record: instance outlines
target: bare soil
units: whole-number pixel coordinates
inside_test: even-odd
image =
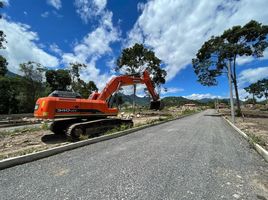
[[[11,132],[10,134],[6,134],[1,136],[0,145],[0,159],[3,159],[16,156],[23,155],[37,151],[38,151],[65,144],[68,143],[68,142],[65,136],[60,136],[54,135],[51,131],[47,130],[41,130],[31,131],[31,130],[24,132],[23,130],[21,131]]]
[[[262,146],[267,150],[268,150],[268,112],[261,112],[257,110],[243,110],[243,113],[245,113],[244,117],[236,117],[235,120],[235,125],[241,130],[251,137],[254,141],[258,143]],[[231,118],[229,114],[230,111],[226,110],[224,110],[220,112],[227,116],[230,121],[232,119]]]

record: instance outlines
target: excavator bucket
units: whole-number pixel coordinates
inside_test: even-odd
[[[161,110],[165,107],[164,106],[163,102],[159,101],[151,101],[150,108],[152,110]]]

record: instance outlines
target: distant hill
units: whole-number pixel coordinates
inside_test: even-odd
[[[181,106],[185,104],[191,103],[195,103],[197,105],[202,105],[202,103],[198,101],[185,98],[180,96],[178,97],[172,96],[174,97],[166,97],[161,100],[163,101],[165,106]]]
[[[145,106],[150,104],[150,98],[147,97],[143,97],[135,96],[135,100],[136,104],[141,106]],[[132,104],[133,100],[133,94],[130,95],[120,94],[122,96],[123,100],[124,103],[127,104]]]
[[[212,103],[214,104],[215,99],[206,98],[198,100],[194,100],[185,98],[180,96],[171,96],[169,97],[165,97],[162,99],[161,100],[164,104],[166,106],[181,106],[185,104],[193,103],[197,105],[207,105]],[[135,100],[136,104],[141,106],[145,106],[149,105],[150,101],[151,100],[147,97],[140,97],[136,96]],[[124,104],[132,104],[133,98],[133,94],[129,95],[121,94]],[[220,99],[218,100],[220,103],[223,102],[228,104],[228,99]]]
[[[5,76],[10,77],[19,77],[21,76],[8,70]]]
[[[229,103],[229,99],[225,99],[227,98],[223,99],[209,98],[202,98],[204,99],[196,100],[202,103],[206,103],[204,104],[210,103],[214,103],[216,100],[220,103],[224,103],[228,104]],[[236,99],[233,100],[236,101]]]
[[[210,98],[204,98],[196,101],[199,101],[197,102],[206,103],[213,102],[217,99],[212,98],[214,99]]]

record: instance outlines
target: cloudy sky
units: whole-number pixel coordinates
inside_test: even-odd
[[[227,78],[223,76],[219,78],[219,85],[215,87],[205,87],[198,83],[191,64],[191,60],[203,43],[213,35],[219,35],[226,29],[236,25],[243,25],[252,19],[256,20],[264,24],[268,24],[268,13],[264,10],[268,5],[268,0],[171,0],[140,1],[136,0],[73,0],[5,0],[6,6],[2,11],[3,17],[0,21],[0,29],[4,31],[8,42],[5,49],[0,51],[8,60],[9,64],[8,69],[13,72],[19,73],[18,67],[21,62],[36,61],[49,68],[64,68],[71,62],[79,62],[86,63],[88,67],[82,73],[82,77],[85,81],[94,80],[99,88],[103,88],[108,80],[115,75],[113,70],[116,60],[123,48],[128,47],[137,42],[143,43],[149,48],[155,51],[157,57],[161,59],[168,74],[166,86],[169,90],[161,96],[183,96],[194,99],[198,99],[206,97],[228,97],[228,91]],[[238,58],[238,79],[242,98],[246,95],[242,88],[255,81],[268,76],[268,51],[266,51],[263,58]]]

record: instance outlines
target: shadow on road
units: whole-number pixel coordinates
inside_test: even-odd
[[[59,143],[66,142],[68,141],[66,136],[64,135],[48,134],[50,135],[45,135],[41,138],[42,142],[46,143],[47,144],[55,144]]]
[[[223,116],[220,114],[204,114],[204,116],[218,117],[219,117]]]

